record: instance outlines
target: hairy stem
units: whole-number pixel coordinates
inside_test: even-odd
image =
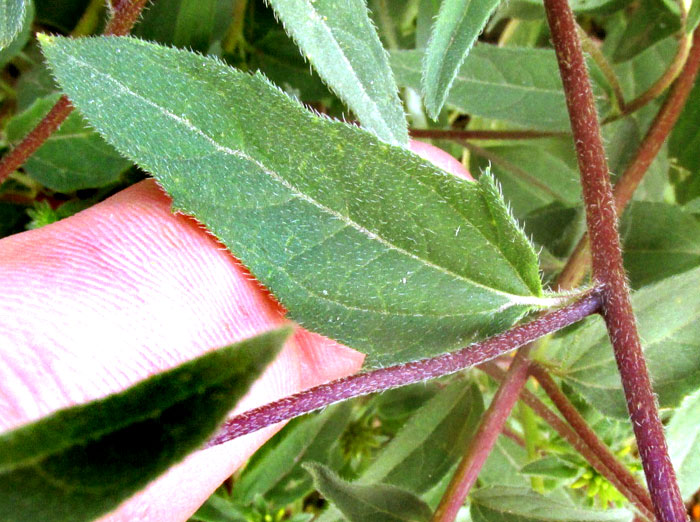
[[[521,392],[520,399],[527,405],[577,451],[585,458],[587,462],[612,484],[649,520],[654,520],[653,510],[650,506],[651,502],[643,487],[631,488],[629,484],[638,484],[636,480],[627,469],[610,451],[602,442],[593,450],[587,443],[583,437],[550,409],[532,393],[525,389]],[[478,367],[498,382],[505,382],[506,372],[493,362],[489,362]]]
[[[589,234],[591,243],[593,276],[596,282],[603,285],[603,314],[614,351],[621,377],[629,411],[656,516],[661,522],[686,520],[685,510],[670,459],[637,329],[626,282],[617,224],[617,217],[594,99],[572,11],[566,0],[543,0],[556,53],[570,117],[580,172]]]
[[[653,512],[653,506],[645,488],[635,478],[620,461],[611,454],[607,447],[590,427],[585,420],[557,385],[554,380],[542,366],[535,362],[530,363],[530,373],[539,383],[562,415],[588,446],[605,464],[634,496],[646,507],[649,512]]]
[[[73,108],[66,96],[62,96],[43,119],[25,136],[21,142],[0,160],[0,183],[4,182],[6,178],[18,168],[54,133],[71,113]],[[104,34],[117,36],[126,34],[131,30],[147,0],[116,0],[111,4],[113,15],[105,29]]]
[[[531,345],[527,345],[518,351],[503,381],[482,418],[475,434],[471,439],[462,459],[432,518],[432,522],[452,522],[456,517],[495,443],[501,433],[527,379],[529,366],[527,359]]]
[[[243,413],[226,422],[217,434],[208,441],[207,447],[223,443],[238,437],[321,408],[340,401],[402,386],[454,373],[497,357],[542,336],[570,325],[598,311],[601,303],[598,288],[585,294],[574,303],[498,335],[460,350],[435,357],[358,374],[318,386]]]
[[[693,36],[693,43],[683,69],[678,77],[665,101],[653,121],[642,141],[633,160],[627,167],[614,188],[614,203],[619,216],[631,199],[633,194],[679,118],[692,89],[700,67],[700,29],[696,29]],[[568,284],[570,289],[579,284],[583,279],[590,262],[590,255],[588,251],[588,239],[585,234],[579,242],[560,275],[560,282]]]
[[[455,140],[513,140],[543,138],[559,136],[563,136],[567,133],[549,131],[523,130],[464,130],[450,129],[446,130],[438,129],[410,129],[410,136],[416,138],[444,139]]]

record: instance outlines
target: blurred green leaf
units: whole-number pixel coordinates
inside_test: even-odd
[[[700,393],[696,393],[685,398],[674,414],[666,429],[666,436],[669,447],[669,452],[676,474],[683,498],[689,501],[700,487],[700,453],[697,449],[700,445]]]
[[[390,146],[359,128],[313,115],[260,77],[237,72],[215,60],[127,38],[44,39],[44,50],[61,84],[88,120],[119,150],[153,174],[175,199],[174,207],[203,221],[290,311],[290,316],[307,327],[369,354],[367,365],[383,365],[444,352],[507,327],[534,307],[554,304],[542,294],[536,255],[530,243],[509,214],[491,177],[483,174],[477,184],[439,170],[403,148]]]
[[[233,499],[242,504],[250,504],[258,494],[277,505],[283,506],[303,497],[313,489],[311,478],[301,465],[311,461],[334,467],[333,451],[338,452],[337,441],[350,420],[351,407],[349,401],[326,409],[320,414],[302,417],[292,421],[260,449],[253,457],[236,483],[233,490]]]
[[[353,484],[370,486],[378,483],[396,486],[413,493],[422,496],[437,484],[457,462],[461,456],[464,448],[474,433],[484,410],[483,400],[477,386],[468,384],[461,379],[456,379],[413,414],[396,435],[376,456],[369,466]],[[322,514],[317,522],[328,522],[342,520],[339,512],[331,507]]]
[[[465,113],[482,117],[511,122],[520,126],[535,129],[558,131],[568,131],[570,127],[564,96],[555,56],[552,50],[525,48],[504,47],[482,44],[474,46],[457,73],[446,100],[447,104]],[[407,51],[395,51],[391,53],[391,63],[399,86],[421,89],[421,68],[427,56],[420,50]]]
[[[49,188],[61,192],[72,192],[80,189],[100,187],[116,182],[131,163],[121,156],[94,131],[77,112],[73,112],[64,122],[24,164],[23,168],[32,178]],[[19,142],[48,113],[60,96],[56,94],[36,100],[26,111],[14,116],[5,129],[10,142]]]
[[[138,36],[150,40],[207,53],[214,42],[223,39],[232,17],[234,0],[159,0],[145,9],[143,17],[134,29],[133,33]]]
[[[70,521],[91,520],[115,507],[168,468],[202,445],[275,355],[291,332],[288,327],[260,335],[212,352],[141,382],[124,391],[93,402],[65,409],[37,421],[0,435],[0,518],[4,521]]]
[[[662,0],[641,0],[638,6],[631,16],[618,45],[612,54],[613,61],[617,63],[627,61],[661,40],[672,35],[680,30],[680,20],[679,13],[676,7],[676,13],[669,8],[669,3]]]
[[[339,96],[355,114],[363,126],[372,131],[381,139],[391,144],[406,145],[408,141],[406,121],[387,56],[368,14],[365,0],[346,0],[339,2],[332,0],[271,0],[270,3],[288,31],[329,88]]]
[[[695,268],[679,275],[664,279],[634,292],[632,299],[644,351],[660,406],[664,408],[676,408],[685,396],[700,388],[700,272],[700,268]],[[564,380],[587,399],[595,408],[607,415],[620,418],[627,418],[626,405],[613,353],[604,324],[598,317],[585,319],[582,326],[552,340],[547,347]]]
[[[688,270],[700,265],[700,223],[689,213],[677,206],[664,203],[633,202],[624,213],[620,228],[620,232],[624,247],[624,262],[632,287],[638,288]]]
[[[697,152],[700,148],[700,82],[696,82],[691,92],[681,115],[677,123],[672,130],[669,140],[669,154],[681,166],[696,175],[700,172],[700,156]]]
[[[528,459],[527,450],[502,434],[497,440],[492,452],[489,455],[478,477],[479,483],[483,486],[506,486],[529,487],[530,481],[527,477],[520,473],[520,469],[525,465]]]
[[[319,491],[338,508],[349,522],[413,522],[429,521],[432,511],[425,502],[411,492],[393,485],[379,484],[364,484],[350,483],[342,479],[323,465],[315,463],[308,463],[304,466],[314,478],[314,482]]]
[[[497,486],[477,490],[472,496],[471,509],[472,522],[519,522],[534,521],[551,522],[555,521],[578,522],[626,522],[630,520],[631,514],[628,510],[604,510],[588,509],[547,497],[524,488],[518,488]]]
[[[529,463],[522,467],[520,471],[525,474],[556,479],[571,479],[576,477],[580,472],[578,467],[555,456],[548,456]]]
[[[437,119],[455,79],[468,54],[492,13],[499,4],[501,0],[443,0],[433,26],[423,60],[422,75],[422,89],[428,114],[434,119]]]

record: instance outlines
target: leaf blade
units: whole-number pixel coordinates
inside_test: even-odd
[[[326,84],[349,106],[364,126],[389,143],[405,146],[409,142],[405,118],[387,55],[367,12],[366,2],[359,0],[345,0],[339,3],[328,0],[271,0],[270,3],[288,31]]]
[[[381,484],[362,484],[350,483],[342,479],[326,467],[317,463],[308,463],[303,466],[312,476],[318,490],[339,509],[349,522],[363,522],[369,520],[380,522],[391,522],[428,521],[433,513],[428,505],[414,494],[396,486]]]
[[[437,119],[459,70],[489,18],[501,0],[443,0],[434,23],[423,61],[422,82],[426,108],[431,118]]]
[[[3,49],[12,42],[22,29],[27,9],[27,4],[26,0],[0,0],[0,49]]]
[[[282,328],[212,352],[141,382],[124,391],[90,403],[61,410],[49,416],[0,436],[0,477],[0,514],[3,520],[90,520],[110,510],[203,443],[278,351],[291,332],[291,328]]]
[[[300,324],[367,353],[371,365],[384,365],[443,352],[508,326],[535,306],[551,306],[557,301],[542,295],[536,255],[521,229],[510,217],[489,175],[475,184],[447,174],[400,147],[389,146],[361,129],[312,115],[256,74],[252,76],[227,68],[215,60],[126,38],[98,38],[76,41],[44,38],[44,50],[59,80],[88,120],[115,148],[153,174],[172,195],[177,209],[197,217],[276,295]],[[204,105],[202,100],[216,100],[216,106]],[[249,103],[257,99],[264,111]]]

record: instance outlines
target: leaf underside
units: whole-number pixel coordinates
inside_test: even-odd
[[[435,167],[401,147],[390,146],[362,129],[312,114],[260,76],[241,73],[212,59],[128,38],[94,38],[75,40],[42,37],[44,52],[62,86],[86,118],[117,150],[154,175],[174,199],[174,207],[199,219],[270,289],[300,324],[368,354],[368,365],[385,365],[441,353],[507,328],[534,307],[552,304],[542,296],[536,252],[508,212],[490,175],[482,175],[478,183],[468,182]]]

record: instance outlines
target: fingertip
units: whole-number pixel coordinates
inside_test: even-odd
[[[466,168],[455,158],[443,150],[433,145],[416,140],[410,140],[409,145],[409,149],[416,154],[427,160],[446,171],[463,178],[470,180],[474,179]]]

